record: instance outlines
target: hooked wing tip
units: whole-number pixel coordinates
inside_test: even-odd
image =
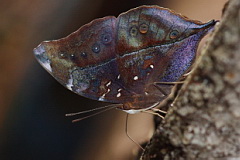
[[[213,28],[214,28],[215,24],[219,22],[218,20],[212,20],[208,22],[201,26],[201,29],[203,29],[207,31],[207,34],[210,30],[211,32]]]
[[[35,48],[34,48],[33,52],[35,56],[38,61],[48,72],[52,72],[52,68],[50,64],[50,61],[47,55],[46,50],[42,42],[40,45],[39,45]]]

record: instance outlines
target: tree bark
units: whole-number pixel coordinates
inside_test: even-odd
[[[225,7],[222,21],[216,26],[212,35],[206,47],[202,50],[201,55],[197,60],[192,72],[188,77],[186,81],[168,112],[164,120],[158,126],[151,140],[147,146],[141,158],[142,160],[167,159],[240,159],[240,0],[231,0]]]

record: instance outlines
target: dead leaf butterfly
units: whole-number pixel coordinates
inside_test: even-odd
[[[189,68],[193,62],[196,54],[197,47],[201,39],[212,29],[216,22],[213,20],[206,23],[189,19],[168,9],[156,6],[143,6],[129,10],[121,14],[117,17],[110,16],[94,20],[79,29],[68,36],[59,40],[47,41],[42,42],[39,46],[34,49],[34,54],[41,65],[58,81],[64,86],[70,90],[82,96],[95,100],[119,104],[117,108],[121,109],[129,113],[135,113],[153,108],[169,95],[173,85],[160,84],[163,82],[176,82]]]

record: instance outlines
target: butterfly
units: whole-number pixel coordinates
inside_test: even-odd
[[[64,38],[58,40],[48,41],[44,41],[34,49],[34,53],[38,61],[57,81],[70,90],[82,96],[95,100],[119,104],[117,108],[132,114],[147,110],[153,108],[167,97],[171,92],[173,85],[167,85],[177,81],[183,76],[192,64],[196,56],[196,51],[200,41],[214,26],[217,21],[213,20],[206,23],[190,19],[169,9],[156,6],[140,6],[121,14],[117,17],[109,16],[97,19],[83,26],[76,31]]]

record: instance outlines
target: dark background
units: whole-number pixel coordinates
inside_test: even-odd
[[[81,111],[106,105],[106,104],[90,100],[77,95],[66,89],[56,82],[37,62],[32,53],[32,49],[38,45],[41,41],[61,38],[66,36],[80,27],[94,19],[110,15],[117,15],[139,5],[148,4],[154,4],[173,9],[193,19],[197,19],[205,22],[212,19],[220,19],[221,9],[227,0],[212,0],[211,2],[207,0],[196,1],[186,0],[119,0],[117,1],[111,0],[23,0],[19,1],[7,0],[3,0],[0,5],[0,160],[35,160],[39,159],[77,160],[94,159],[103,160],[114,159],[123,160],[132,159],[136,153],[137,146],[128,139],[124,132],[125,122],[125,113],[117,110],[112,110],[77,123],[72,124],[71,121],[74,117],[64,117],[65,113]],[[147,140],[150,136],[153,130],[151,122],[152,115],[132,115],[129,121],[129,131],[131,135],[137,142],[141,143]]]

